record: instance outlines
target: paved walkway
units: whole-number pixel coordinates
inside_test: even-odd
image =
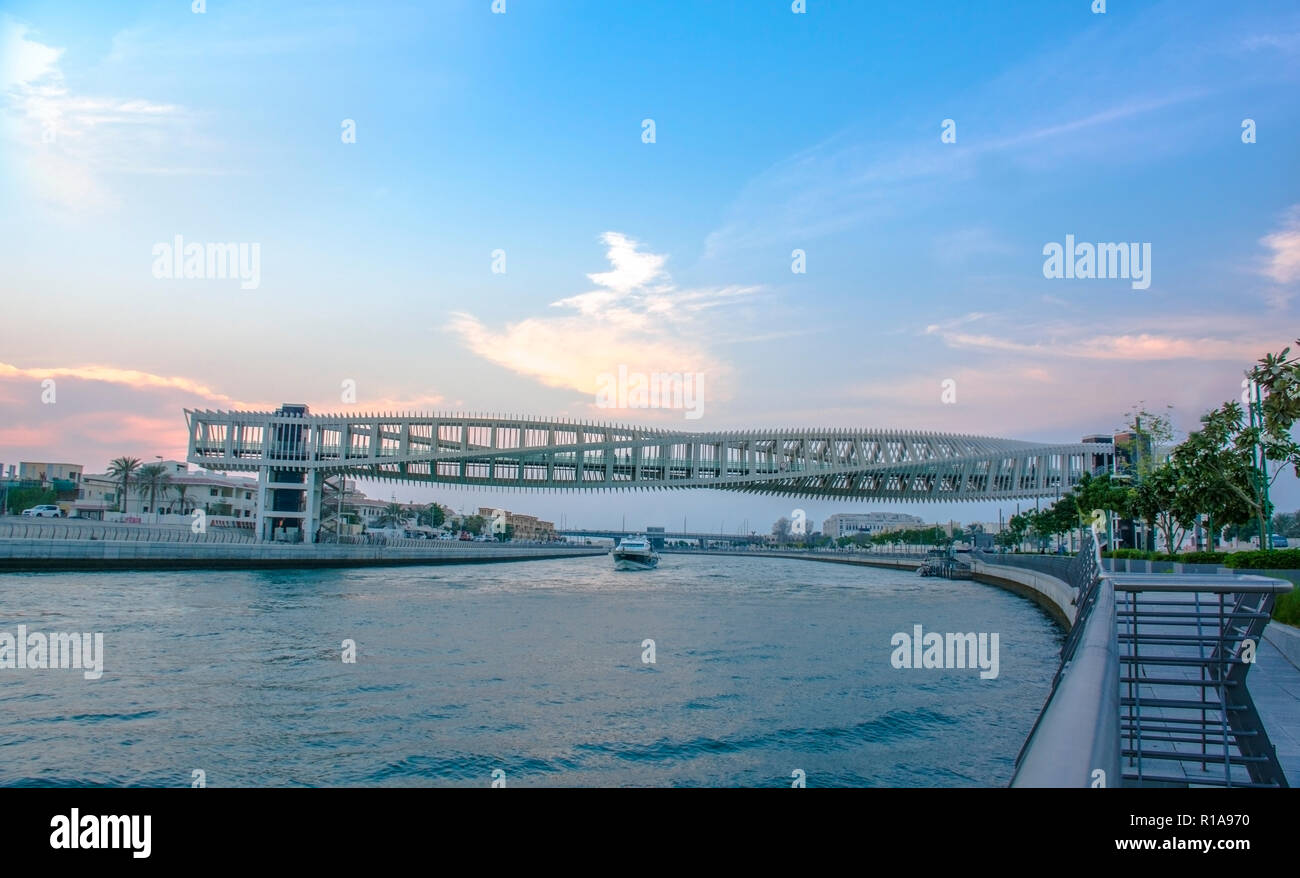
[[[1290,663],[1282,653],[1267,640],[1263,640],[1257,656],[1256,665],[1247,676],[1247,685],[1267,732],[1276,749],[1277,757],[1292,788],[1300,788],[1300,669]]]
[[[1163,741],[1158,737],[1198,738],[1197,726],[1205,722],[1208,750],[1205,764],[1194,758],[1183,761],[1148,756],[1141,762],[1142,777],[1180,778],[1190,784],[1222,781],[1224,774],[1222,739],[1216,734],[1224,719],[1213,684],[1203,691],[1196,685],[1177,685],[1172,681],[1183,680],[1196,684],[1205,679],[1197,660],[1212,651],[1217,630],[1218,596],[1207,592],[1144,591],[1138,597],[1139,609],[1145,613],[1138,625],[1142,670],[1140,717],[1142,726],[1151,730],[1151,736],[1142,740],[1142,749],[1148,753],[1177,753],[1192,757],[1203,754],[1202,744],[1191,740]],[[1261,637],[1254,662],[1245,676],[1245,683],[1290,786],[1300,788],[1300,671],[1273,645]],[[1148,615],[1153,612],[1197,613],[1203,614],[1204,628],[1168,624]],[[1117,582],[1141,580],[1183,585],[1195,583],[1199,578],[1121,574],[1115,576]],[[1192,636],[1199,632],[1206,638],[1202,645],[1158,642],[1159,636]],[[1233,765],[1229,774],[1234,785],[1251,782],[1245,766]],[[1132,592],[1117,594],[1117,607],[1121,614],[1131,609]],[[1122,766],[1127,779],[1138,771],[1137,762],[1126,756]],[[1130,632],[1131,618],[1120,616],[1119,625],[1121,636]],[[1131,684],[1121,683],[1121,698],[1133,695]],[[1132,655],[1133,644],[1121,642],[1121,655]],[[1130,749],[1136,742],[1125,732],[1122,746]],[[1122,661],[1121,675],[1130,675],[1133,666]],[[1190,708],[1191,703],[1200,703],[1203,696],[1208,710]],[[1164,664],[1159,659],[1183,660],[1186,664]],[[1160,606],[1159,601],[1170,601],[1173,605]],[[1134,707],[1124,711],[1131,718]],[[1217,577],[1205,581],[1224,582]]]

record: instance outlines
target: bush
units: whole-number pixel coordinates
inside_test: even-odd
[[[1300,587],[1287,593],[1277,596],[1274,606],[1272,616],[1276,621],[1295,626],[1300,626]]]
[[[1181,563],[1218,564],[1225,564],[1228,554],[1223,552],[1188,552],[1180,554],[1169,554],[1132,549],[1120,549],[1112,552],[1103,552],[1103,557],[1111,558]]]
[[[45,504],[55,504],[57,500],[57,493],[50,489],[34,487],[12,489],[8,491],[7,500],[7,505],[9,513],[18,514],[27,508]]]
[[[1178,561],[1182,563],[1215,564],[1223,564],[1228,556],[1225,552],[1195,551],[1182,554],[1178,557]]]
[[[1236,569],[1265,569],[1288,570],[1300,569],[1300,549],[1283,549],[1281,550],[1262,550],[1234,553],[1228,556],[1225,562],[1226,566]]]

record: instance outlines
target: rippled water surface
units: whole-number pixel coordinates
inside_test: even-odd
[[[189,785],[193,769],[203,769],[208,785],[489,785],[494,769],[504,769],[507,785],[788,786],[795,768],[806,772],[808,786],[967,786],[1004,784],[1050,684],[1061,635],[1047,616],[1027,600],[981,583],[924,580],[911,573],[797,560],[666,555],[657,571],[615,573],[609,556],[506,564],[302,572],[0,574],[0,631],[104,632],[105,674],[92,682],[74,670],[0,669],[0,784]],[[919,623],[927,631],[1000,633],[1000,675],[987,681],[971,670],[896,670],[890,664],[890,637]],[[339,660],[344,638],[357,642],[357,663]],[[644,664],[642,641],[654,639],[656,663]]]

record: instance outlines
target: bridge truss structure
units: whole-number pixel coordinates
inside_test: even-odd
[[[1099,443],[1046,444],[960,434],[848,428],[687,432],[644,426],[529,417],[490,417],[460,413],[310,414],[305,406],[287,404],[275,411],[186,410],[189,461],[210,470],[259,473],[259,516],[302,529],[303,538],[312,540],[320,521],[322,484],[329,478],[382,480],[418,484],[569,491],[701,488],[800,498],[910,502],[983,501],[1051,496],[1071,489],[1083,474],[1109,468],[1113,446]],[[258,520],[258,535],[268,539],[266,520]]]

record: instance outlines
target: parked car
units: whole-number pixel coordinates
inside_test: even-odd
[[[48,517],[57,518],[62,517],[62,513],[58,506],[48,504],[42,504],[22,511],[22,516],[29,517]]]
[[[1270,540],[1272,548],[1277,549],[1289,547],[1288,539],[1284,536],[1276,534],[1272,534]]]

